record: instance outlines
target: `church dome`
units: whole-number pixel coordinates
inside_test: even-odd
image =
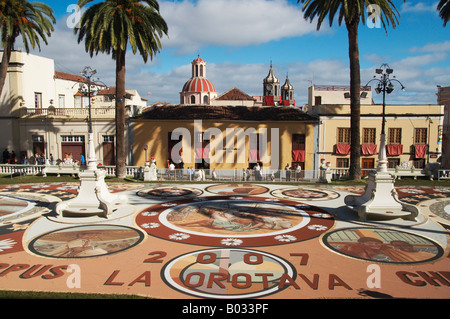
[[[183,87],[182,92],[216,92],[215,88],[212,82],[207,79],[208,78],[200,77],[195,77],[190,79],[185,83]]]
[[[217,97],[217,93],[215,87],[211,81],[207,79],[206,74],[206,62],[198,56],[199,57],[192,61],[192,75],[190,79],[185,83],[180,94],[180,103],[184,105],[187,104],[210,104],[211,100]]]

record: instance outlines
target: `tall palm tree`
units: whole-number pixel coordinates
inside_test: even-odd
[[[0,69],[0,93],[3,91],[12,50],[13,50],[16,39],[21,35],[26,53],[29,53],[30,47],[33,49],[37,47],[40,49],[40,38],[47,45],[47,37],[51,37],[51,33],[54,29],[52,25],[56,22],[52,8],[45,4],[37,2],[29,2],[25,0],[2,0],[0,3],[0,21],[1,45],[3,52]]]
[[[126,175],[125,124],[125,61],[128,44],[135,55],[138,50],[145,63],[161,50],[161,38],[168,33],[168,26],[159,12],[159,3],[155,0],[106,0],[99,3],[94,4],[85,11],[80,21],[80,28],[74,30],[75,35],[78,31],[78,42],[85,41],[85,48],[91,57],[99,52],[111,54],[116,63],[116,176],[123,179]],[[82,8],[94,0],[79,0],[78,5]]]
[[[444,21],[444,27],[450,19],[450,0],[440,0],[439,5],[438,3],[437,10],[439,11],[439,15]]]
[[[340,26],[344,22],[348,32],[349,55],[350,65],[350,98],[351,118],[350,122],[351,134],[350,164],[349,175],[351,180],[361,180],[361,171],[360,158],[361,154],[360,145],[360,92],[361,88],[358,35],[358,28],[360,21],[365,24],[367,9],[380,9],[370,14],[370,18],[378,18],[386,32],[387,30],[387,25],[391,24],[394,29],[398,23],[399,13],[392,0],[298,0],[297,3],[303,3],[304,18],[312,20],[317,17],[317,30],[319,30],[324,20],[328,17],[330,26],[332,26],[336,13],[338,14],[338,22]]]

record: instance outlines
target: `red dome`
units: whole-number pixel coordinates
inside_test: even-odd
[[[196,78],[192,78],[189,80],[184,84],[182,92],[216,92],[215,89],[214,84],[213,86],[212,82],[205,78],[201,78],[195,77]]]

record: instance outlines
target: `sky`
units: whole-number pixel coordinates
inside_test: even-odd
[[[160,12],[168,25],[168,37],[163,37],[161,51],[145,64],[139,54],[133,55],[131,51],[126,55],[126,89],[137,89],[140,95],[147,100],[149,105],[157,102],[179,103],[179,94],[184,84],[191,76],[191,63],[199,54],[207,63],[206,76],[214,85],[219,95],[235,87],[250,95],[262,95],[263,83],[272,62],[275,74],[283,85],[287,75],[294,88],[296,106],[307,104],[308,87],[312,85],[349,85],[348,37],[345,25],[339,26],[336,19],[331,27],[326,20],[318,32],[316,22],[304,19],[301,5],[294,0],[159,0]],[[373,24],[359,25],[359,46],[362,86],[375,76],[375,69],[386,63],[394,70],[393,74],[407,89],[401,92],[399,85],[387,98],[387,104],[436,104],[437,85],[450,87],[450,24],[445,28],[436,8],[438,1],[434,0],[411,1],[393,0],[400,14],[399,24],[395,29],[388,25],[386,30]],[[48,44],[30,53],[55,59],[55,70],[77,74],[87,65],[97,70],[97,76],[109,86],[115,86],[115,63],[109,55],[100,54],[91,58],[85,51],[83,43],[78,44],[73,29],[77,16],[74,6],[77,0],[40,0],[53,8],[57,23]],[[374,93],[374,103],[381,103],[381,96]],[[20,49],[22,45],[18,41],[15,49]]]

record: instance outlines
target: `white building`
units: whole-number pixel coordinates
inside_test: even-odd
[[[49,159],[51,153],[56,163],[64,158],[66,154],[71,154],[74,159],[79,161],[82,154],[86,156],[88,136],[89,97],[80,93],[79,89],[86,81],[82,76],[56,71],[53,60],[47,58],[18,51],[13,51],[4,88],[0,99],[0,147],[16,154],[19,163],[26,158],[32,160],[35,154],[43,155]],[[114,143],[115,131],[115,88],[100,87],[99,95],[91,97],[91,109],[96,155],[99,162],[105,165],[114,165],[115,159]],[[147,101],[141,98],[136,90],[127,90],[126,105],[129,117],[138,113],[147,106]]]

